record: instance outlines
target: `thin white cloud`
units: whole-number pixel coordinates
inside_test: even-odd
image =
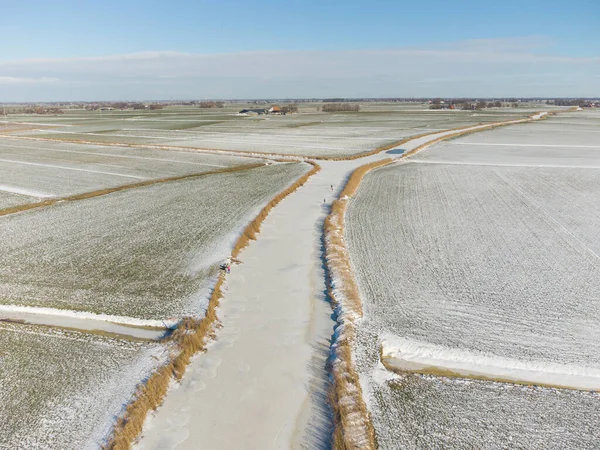
[[[52,83],[60,81],[58,78],[42,77],[37,78],[25,77],[0,76],[0,84],[31,84],[48,83]]]
[[[27,91],[27,97],[43,94],[43,98],[112,98],[228,97],[397,96],[431,96],[574,95],[600,95],[593,87],[600,68],[600,57],[576,57],[539,52],[552,48],[553,40],[542,36],[506,39],[488,39],[446,43],[419,48],[404,48],[332,51],[261,51],[215,54],[186,53],[169,51],[152,51],[130,54],[68,58],[49,58],[0,61],[0,85],[19,84],[39,85],[39,89]],[[567,86],[574,86],[573,80],[577,79],[582,92],[541,92],[529,80],[547,78],[547,74],[553,74]],[[50,90],[48,82],[60,80],[63,87]],[[22,94],[17,91],[7,91],[8,98]]]

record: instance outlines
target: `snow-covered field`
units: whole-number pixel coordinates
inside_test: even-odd
[[[474,124],[501,121],[525,117],[532,113],[534,109],[493,109],[481,111],[440,111],[428,110],[427,105],[413,106],[386,104],[365,104],[360,113],[327,113],[317,112],[315,107],[302,107],[299,114],[280,116],[237,116],[231,106],[225,111],[202,111],[198,109],[167,108],[162,112],[127,112],[82,113],[62,117],[34,118],[36,120],[52,122],[55,127],[11,133],[17,135],[63,140],[77,140],[104,143],[146,144],[184,147],[315,156],[345,156],[367,151],[415,135]]]
[[[230,156],[159,150],[64,143],[0,138],[0,208],[56,197],[76,194],[148,180],[217,170],[238,165],[256,163],[261,161],[253,158],[241,158]]]
[[[218,269],[218,264],[230,253],[231,247],[242,227],[252,219],[263,205],[311,167],[301,162],[271,165],[245,171],[214,175],[123,191],[91,199],[65,203],[46,208],[0,217],[0,303],[55,308],[155,320],[202,314],[208,288]]]
[[[484,133],[478,133],[443,142],[429,150],[418,154],[414,159],[433,162],[438,161],[466,164],[491,164],[564,166],[599,168],[600,164],[598,156],[600,149],[600,111],[594,110],[559,115],[546,120],[500,128]]]
[[[112,425],[115,416],[120,413],[126,401],[134,392],[136,386],[165,359],[164,347],[155,344],[117,340],[106,337],[50,328],[0,322],[0,449],[95,449],[100,448]]]
[[[600,397],[598,393],[553,389],[474,380],[454,379],[411,375],[391,381],[373,383],[370,404],[377,433],[379,449],[427,449],[431,448],[476,449],[596,449],[600,440],[600,429],[597,424],[600,411]]]
[[[597,395],[549,389],[533,389],[514,385],[410,375],[392,381],[380,375],[379,352],[395,360],[397,368],[414,369],[424,368],[442,374],[452,371],[499,379],[582,388],[597,385],[600,368],[600,247],[597,238],[597,225],[600,221],[600,135],[593,130],[600,116],[591,113],[553,118],[539,123],[513,126],[467,136],[431,147],[406,161],[382,168],[368,174],[348,209],[346,235],[366,314],[359,327],[356,358],[382,448],[425,448],[435,444],[457,448],[503,448],[507,446],[534,448],[591,448],[599,435],[590,420],[599,410]],[[581,129],[580,133],[565,132],[567,118]],[[565,145],[558,150],[549,144]]]

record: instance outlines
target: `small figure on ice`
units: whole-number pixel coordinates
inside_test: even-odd
[[[231,271],[231,268],[232,264],[241,264],[241,261],[237,259],[232,257],[228,257],[221,265],[220,263],[219,269],[225,271],[228,275]]]

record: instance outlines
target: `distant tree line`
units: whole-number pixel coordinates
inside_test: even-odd
[[[15,107],[5,108],[6,114],[30,114],[49,115],[64,114],[63,110],[57,107],[39,106],[28,106],[24,107]]]
[[[579,98],[580,99],[558,99],[554,100],[554,104],[558,106],[569,106],[590,107],[594,107],[600,105],[600,101],[596,101],[592,100]]]
[[[198,103],[199,108],[223,108],[224,106],[224,102],[220,101],[203,101]]]
[[[145,104],[140,102],[105,102],[101,103],[86,104],[85,109],[94,111],[99,110],[109,110],[113,109],[124,110],[129,109],[138,110],[142,110],[146,109],[155,110],[163,109],[164,105],[160,103]]]
[[[322,112],[356,112],[360,111],[360,105],[355,103],[354,104],[350,103],[327,103],[322,106]]]
[[[281,109],[282,113],[286,114],[291,113],[298,113],[298,105],[296,104],[291,104],[281,107]]]
[[[487,108],[499,108],[504,106],[509,107],[509,106],[518,107],[518,103],[507,103],[506,105],[502,102],[498,100],[491,102],[487,102],[482,100],[466,99],[449,100],[443,101],[440,98],[431,100],[430,109],[436,110],[445,109],[472,110],[479,110]]]

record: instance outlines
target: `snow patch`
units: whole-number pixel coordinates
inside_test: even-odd
[[[471,378],[484,378],[501,381],[512,381],[520,383],[546,385],[581,390],[600,390],[600,369],[594,368],[548,362],[519,360],[476,351],[451,348],[399,337],[391,335],[387,335],[382,338],[382,359],[387,365],[397,369],[412,372],[439,373],[445,376],[455,376]]]
[[[47,198],[54,197],[54,194],[45,193],[24,188],[0,184],[0,191],[16,194],[39,198]]]

